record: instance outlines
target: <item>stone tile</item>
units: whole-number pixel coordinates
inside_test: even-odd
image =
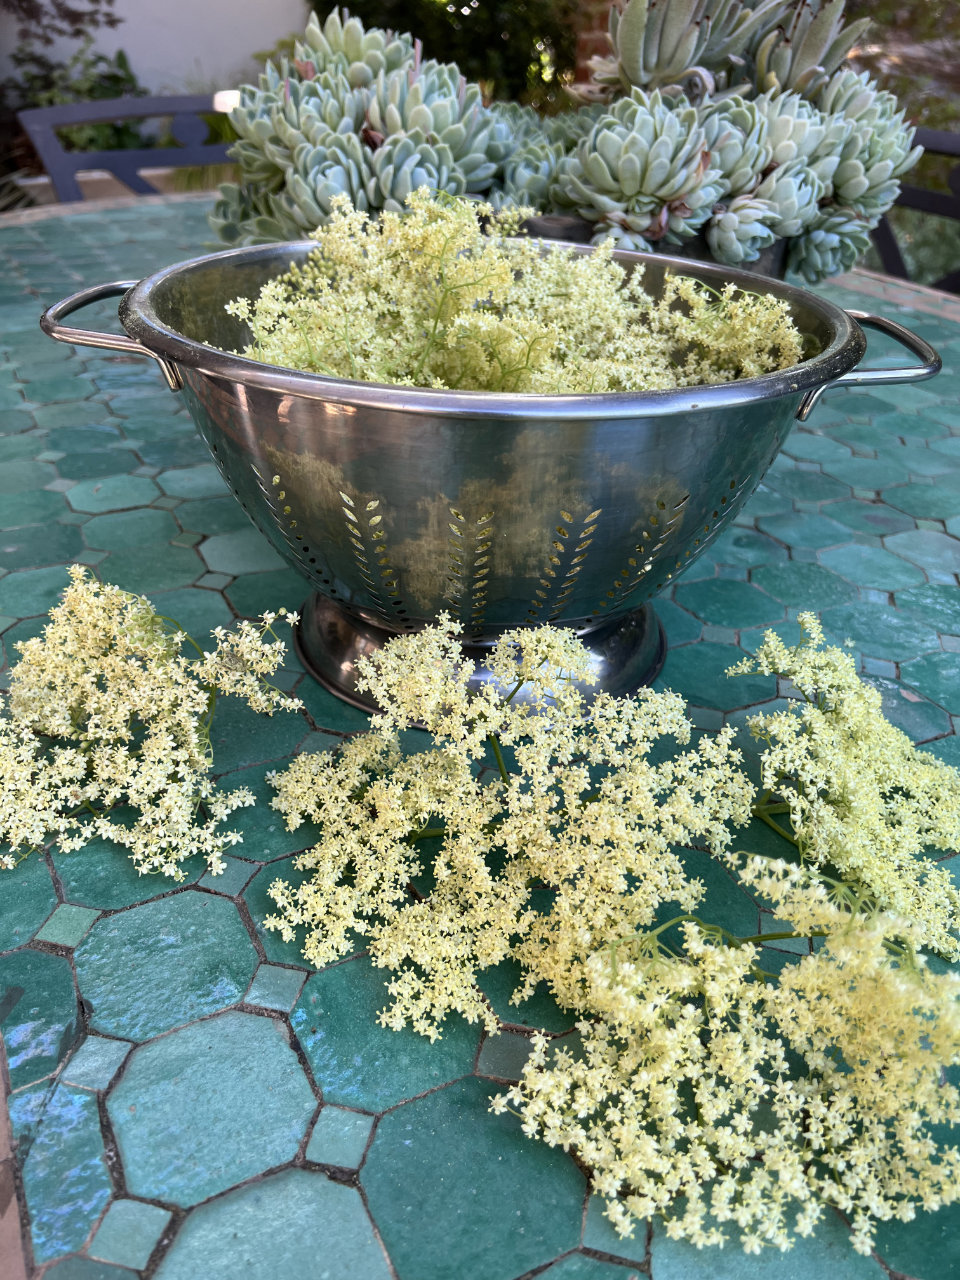
[[[257,936],[269,961],[279,964],[301,965],[305,963],[302,953],[303,931],[298,929],[297,938],[290,942],[284,941],[279,932],[266,929],[263,924],[264,920],[276,911],[276,904],[269,894],[268,889],[277,879],[298,887],[307,877],[307,873],[298,871],[292,864],[292,857],[270,863],[258,872],[248,885],[244,893],[244,898],[255,926]]]
[[[129,475],[142,475],[136,455],[129,450],[115,448],[66,455],[57,465],[57,472],[61,478],[76,481],[82,481]]]
[[[284,561],[258,529],[251,526],[245,529],[215,535],[204,540],[198,549],[210,571],[237,577],[243,574],[281,570],[284,566]]]
[[[525,1139],[515,1118],[489,1113],[490,1084],[469,1078],[389,1113],[381,1120],[361,1174],[371,1211],[398,1274],[424,1280],[448,1280],[451,1275],[469,1276],[471,1280],[511,1280],[525,1271],[543,1265],[578,1245],[585,1180],[570,1159],[558,1150]]]
[[[952,731],[952,723],[949,715],[943,708],[935,705],[908,686],[871,675],[866,681],[882,693],[882,711],[886,718],[915,742],[926,744],[927,740],[943,737]]]
[[[132,1047],[129,1041],[110,1039],[90,1033],[74,1052],[63,1069],[62,1078],[65,1083],[84,1088],[100,1091],[106,1090]]]
[[[897,663],[887,660],[864,657],[862,661],[862,669],[865,674],[883,677],[889,679],[896,679],[898,674]]]
[[[134,1269],[144,1268],[172,1216],[170,1212],[153,1205],[130,1199],[117,1199],[110,1205],[87,1251],[92,1258]]]
[[[326,1101],[376,1112],[471,1072],[480,1036],[478,1027],[468,1025],[459,1015],[449,1015],[442,1027],[442,1038],[434,1044],[409,1028],[397,1032],[377,1024],[376,1014],[390,1002],[386,987],[388,971],[374,968],[366,957],[340,963],[310,976],[291,1015],[291,1022]]]
[[[930,650],[940,650],[937,631],[887,605],[854,602],[847,605],[825,610],[821,615],[822,626],[835,643],[842,644],[847,637],[853,639],[861,652],[875,658],[900,661]]]
[[[211,731],[213,756],[218,768],[230,771],[242,766],[251,766],[261,762],[285,760],[305,738],[309,732],[309,727],[299,711],[281,711],[268,718],[254,711],[237,697],[229,696],[218,698]]]
[[[147,507],[133,511],[112,513],[91,518],[84,526],[84,537],[88,546],[109,551],[120,551],[130,548],[138,548],[154,543],[168,542],[178,534],[178,525],[169,512]]]
[[[958,463],[950,458],[950,441],[958,438],[948,437],[942,441],[932,441],[929,448],[920,444],[908,445],[893,445],[881,451],[879,456],[899,468],[901,480],[904,475],[939,476],[954,470]]]
[[[744,657],[742,650],[731,645],[719,645],[704,641],[696,645],[686,646],[668,652],[665,664],[653,687],[659,689],[673,689],[688,701],[700,706],[715,707],[723,710],[752,705],[775,696],[775,679],[771,676],[754,675],[726,678],[726,669]]]
[[[269,1017],[230,1012],[194,1023],[135,1050],[107,1102],[124,1168],[129,1193],[187,1207],[294,1158],[318,1103],[280,1024]]]
[[[197,581],[197,586],[215,592],[219,592],[231,582],[231,578],[227,575],[210,573],[204,573]]]
[[[19,460],[7,464],[0,471],[0,494],[16,494],[26,490],[40,489],[56,479],[56,472],[52,464],[38,462],[31,460]]]
[[[83,549],[83,536],[76,525],[47,524],[22,526],[13,534],[0,534],[0,561],[7,570],[18,568],[40,568],[46,564],[63,564],[77,558]]]
[[[800,427],[795,427],[787,438],[782,451],[792,458],[826,463],[836,461],[849,460],[852,456],[851,450],[828,436],[815,434]]]
[[[787,564],[761,567],[753,571],[752,580],[767,593],[793,610],[811,609],[817,611],[828,606],[842,603],[853,599],[857,593],[853,587],[828,569],[817,564],[792,561]]]
[[[208,536],[244,530],[250,527],[249,518],[232,495],[222,497],[185,501],[177,509],[177,515],[183,529],[196,531]]]
[[[11,1088],[18,1089],[42,1079],[57,1068],[71,1049],[77,1037],[77,1009],[73,978],[68,960],[64,957],[24,949],[0,958],[0,1026],[6,1050]]]
[[[296,696],[302,700],[304,707],[316,724],[321,725],[327,730],[342,733],[366,732],[370,724],[370,714],[362,709],[351,706],[326,689],[310,676],[306,676],[295,688]],[[315,745],[324,748],[327,744],[322,742]]]
[[[158,613],[175,623],[203,647],[216,627],[229,627],[235,618],[224,600],[219,594],[193,586],[174,590],[150,593],[148,597]]]
[[[69,577],[65,566],[23,570],[9,574],[0,581],[0,613],[25,618],[46,614],[58,601],[61,593],[68,584]]]
[[[659,596],[654,603],[655,613],[663,626],[668,647],[673,647],[694,642],[700,638],[702,627],[701,621],[671,600]]]
[[[677,586],[674,593],[675,601],[707,623],[730,628],[757,626],[774,623],[783,617],[783,605],[752,584],[722,579],[710,579]]]
[[[901,678],[903,682],[952,714],[960,714],[960,664],[955,653],[939,651],[902,663],[900,669]]]
[[[823,515],[791,512],[757,519],[758,528],[794,548],[801,547],[818,548],[836,545],[850,540],[850,531],[845,525]],[[832,512],[836,504],[830,504],[824,508],[824,512]]]
[[[628,1272],[619,1264],[600,1260],[585,1254],[577,1252],[568,1255],[548,1267],[538,1274],[549,1280],[641,1280],[640,1274],[633,1270]]]
[[[511,1082],[519,1080],[533,1047],[531,1039],[514,1032],[504,1030],[496,1034],[488,1036],[481,1049],[476,1070],[478,1075]]]
[[[157,477],[157,482],[167,495],[188,499],[196,499],[221,496],[228,491],[227,486],[215,465],[209,462],[189,467],[166,470]]]
[[[915,517],[934,519],[948,519],[960,515],[960,492],[950,491],[942,485],[912,483],[888,488],[882,491],[883,501]]]
[[[850,486],[828,476],[813,472],[794,469],[788,470],[769,471],[765,479],[766,483],[784,497],[796,501],[816,503],[850,497]]]
[[[64,495],[43,489],[29,489],[21,493],[0,495],[0,528],[7,530],[55,520],[69,510]]]
[[[38,940],[74,949],[86,934],[98,916],[98,912],[83,906],[68,904],[60,904],[36,935]]]
[[[951,585],[927,584],[896,592],[897,609],[929,625],[942,633],[960,635],[960,587]]]
[[[523,981],[519,964],[509,958],[483,971],[478,983],[500,1020],[505,1023],[540,1029],[553,1033],[565,1032],[573,1027],[576,1017],[568,1010],[564,1010],[554,1001],[544,983],[539,983],[531,996],[516,1005],[510,998]],[[540,910],[548,910],[550,895],[544,891],[535,891],[532,904]]]
[[[254,867],[247,861],[226,855],[222,860],[224,864],[222,871],[215,875],[208,870],[202,877],[199,882],[202,887],[232,898],[239,894],[254,872]]]
[[[777,1280],[809,1280],[814,1276],[829,1276],[844,1280],[884,1280],[887,1271],[875,1259],[856,1254],[849,1243],[849,1232],[837,1215],[828,1209],[813,1237],[799,1238],[791,1249],[784,1253],[765,1250],[758,1255],[746,1255],[737,1245],[735,1227],[731,1232],[734,1238],[726,1247],[699,1250],[685,1241],[669,1239],[661,1221],[655,1221],[651,1249],[651,1271],[658,1280],[688,1280],[700,1274],[709,1275],[711,1280],[768,1280],[775,1273]]]
[[[702,559],[708,563],[743,566],[747,567],[786,559],[787,550],[771,538],[752,529],[732,527],[719,537]],[[757,523],[762,529],[765,518],[761,518]],[[775,521],[778,517],[768,517]]]
[[[100,576],[105,581],[113,583],[128,591],[143,593],[189,587],[202,573],[204,567],[193,549],[174,546],[167,543],[153,543],[112,552],[103,563]]]
[[[887,537],[884,542],[885,547],[896,554],[910,560],[930,573],[935,570],[952,575],[960,573],[960,538],[940,532],[918,529]]]
[[[71,488],[67,496],[70,504],[75,510],[96,514],[147,506],[160,492],[153,480],[145,477],[113,476],[108,478],[82,481]]]
[[[287,1012],[291,1010],[298,998],[307,975],[306,969],[294,969],[268,963],[260,965],[244,999],[246,1004]]]
[[[873,491],[879,491],[887,486],[894,485],[903,479],[905,468],[890,459],[884,458],[871,459],[858,457],[854,457],[844,461],[831,461],[824,464],[824,472],[835,479],[855,489]]]
[[[840,522],[848,528],[860,533],[880,536],[907,531],[915,527],[914,519],[878,501],[851,500],[846,502],[832,503],[824,507],[823,511],[833,519]]]
[[[635,1226],[633,1236],[620,1237],[604,1214],[605,1201],[599,1196],[593,1194],[589,1197],[583,1236],[583,1246],[614,1256],[624,1262],[642,1265],[646,1263],[647,1247],[646,1240],[647,1234],[645,1224]],[[695,1272],[687,1280],[694,1280]]]
[[[792,509],[792,504],[788,499],[773,491],[764,485],[760,485],[744,506],[741,514],[748,519],[755,519],[763,515],[770,515],[788,512]]]
[[[12,949],[28,941],[57,905],[56,893],[45,860],[37,854],[30,854],[13,870],[0,873],[0,951]]]
[[[295,1169],[283,1171],[198,1208],[189,1215],[157,1271],[155,1280],[237,1280],[241,1275],[248,1280],[319,1280],[323,1273],[337,1280],[389,1280],[391,1273],[357,1191],[329,1180],[320,1172]],[[264,1224],[269,1224],[269,1242],[264,1238]]]
[[[141,875],[130,860],[127,849],[116,842],[95,838],[78,851],[53,853],[53,861],[67,901],[104,910],[118,910],[171,891],[174,885],[169,879],[158,874]],[[197,856],[179,864],[188,884],[199,878],[206,866],[206,862]]]
[[[93,1093],[61,1085],[49,1092],[43,1103],[43,1120],[31,1134],[28,1146],[21,1138],[21,1155],[27,1145],[22,1167],[23,1186],[31,1223],[35,1262],[42,1263],[80,1249],[110,1197],[111,1184],[104,1153],[97,1098]]]
[[[885,550],[878,548],[851,544],[844,547],[821,552],[818,557],[822,565],[853,584],[889,591],[920,584],[924,578],[923,572],[911,563]]]
[[[145,1039],[241,1000],[257,963],[256,953],[233,903],[219,896],[188,890],[100,919],[74,953],[79,988],[93,1008],[89,1025],[98,1031],[136,1040]]]
[[[350,1169],[359,1168],[368,1144],[373,1124],[373,1117],[332,1105],[325,1105],[316,1120],[305,1154],[308,1161]]]
[[[142,443],[137,450],[144,462],[156,470],[187,467],[206,463],[209,458],[209,450],[193,429],[172,433],[165,440],[156,440]]]

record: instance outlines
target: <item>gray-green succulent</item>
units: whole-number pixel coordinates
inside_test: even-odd
[[[480,86],[466,82],[456,66],[423,59],[418,41],[407,35],[372,29],[335,9],[322,24],[313,16],[291,59],[267,64],[257,86],[244,86],[232,117],[239,139],[233,150],[241,181],[223,187],[211,222],[228,244],[299,238],[327,219],[337,196],[372,214],[400,208],[415,188],[482,197],[498,208],[513,206],[579,217],[595,242],[611,237],[624,248],[671,251],[695,236],[709,255],[729,265],[749,264],[778,240],[787,241],[789,267],[812,282],[853,264],[869,242],[869,233],[897,197],[899,180],[920,154],[894,97],[844,64],[865,24],[843,25],[843,0],[622,0],[610,10],[610,56],[593,60],[591,84],[576,88],[577,108],[550,118],[515,104],[484,104]]]

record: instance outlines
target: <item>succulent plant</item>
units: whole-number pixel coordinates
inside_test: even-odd
[[[626,0],[610,14],[611,56],[593,60],[593,79],[576,110],[544,118],[527,106],[483,102],[480,86],[466,82],[455,65],[426,60],[412,36],[371,29],[335,9],[322,25],[313,17],[290,59],[266,66],[257,86],[245,86],[232,117],[239,139],[233,150],[242,181],[223,187],[211,222],[227,243],[299,238],[329,217],[334,197],[344,194],[363,211],[399,210],[414,189],[482,196],[497,208],[525,205],[543,213],[578,215],[595,242],[611,237],[626,249],[672,249],[697,236],[711,255],[726,264],[748,264],[778,239],[789,242],[789,265],[812,281],[853,264],[920,152],[894,98],[868,77],[841,66],[864,24],[843,25],[843,0]]]

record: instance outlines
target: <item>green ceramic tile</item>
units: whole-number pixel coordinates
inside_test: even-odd
[[[515,1032],[504,1030],[487,1037],[481,1049],[476,1070],[478,1075],[505,1081],[518,1081],[532,1050],[532,1040]]]
[[[91,1034],[84,1039],[63,1068],[62,1078],[65,1083],[84,1088],[100,1091],[106,1090],[132,1047],[130,1041],[111,1039]]]
[[[166,439],[142,443],[137,450],[144,463],[161,469],[182,468],[207,463],[210,455],[206,446],[191,427],[175,434],[171,432]]]
[[[24,394],[27,399],[38,404],[47,404],[59,401],[70,401],[92,395],[96,389],[93,383],[81,377],[59,375],[35,379],[24,386]]]
[[[172,1216],[170,1212],[153,1205],[129,1199],[118,1199],[111,1203],[87,1251],[92,1258],[136,1269],[144,1268]]]
[[[370,724],[370,714],[361,709],[351,706],[326,689],[310,676],[306,676],[295,688],[296,696],[302,700],[306,711],[312,718],[316,724],[327,730],[343,733],[361,732],[367,730]]]
[[[46,861],[35,853],[28,856],[12,871],[0,872],[0,951],[15,948],[28,941],[57,905],[56,896]]]
[[[821,615],[821,621],[826,632],[838,643],[842,644],[848,637],[856,642],[858,649],[872,657],[900,661],[929,650],[940,650],[937,631],[887,605],[854,602],[850,604],[826,610]]]
[[[886,538],[885,545],[887,549],[912,561],[930,574],[938,572],[951,576],[960,573],[960,538],[936,530],[919,529]]]
[[[762,516],[786,513],[793,509],[790,500],[773,491],[762,484],[748,500],[742,510],[743,516],[753,519]]]
[[[664,628],[668,648],[691,643],[701,638],[702,626],[701,621],[671,600],[660,597],[655,602],[655,612]]]
[[[953,714],[960,714],[960,662],[956,653],[939,651],[900,664],[901,678],[904,683]]]
[[[887,1273],[877,1261],[854,1252],[849,1242],[849,1233],[838,1217],[828,1210],[812,1238],[799,1238],[788,1252],[765,1250],[758,1255],[746,1255],[738,1246],[734,1227],[734,1239],[725,1247],[699,1250],[684,1241],[670,1240],[661,1222],[654,1223],[651,1251],[651,1271],[656,1280],[687,1280],[702,1274],[713,1280],[804,1280],[817,1276],[829,1276],[844,1280],[885,1280]]]
[[[678,850],[689,877],[697,880],[704,886],[704,893],[696,912],[704,918],[717,921],[738,936],[751,936],[758,931],[758,908],[748,892],[741,887],[734,876],[719,862],[708,854],[692,849]],[[734,833],[732,848],[757,853],[751,842],[750,829],[737,829]]]
[[[794,501],[811,502],[820,502],[849,497],[850,486],[828,476],[815,472],[794,469],[768,472],[765,482],[784,497]]]
[[[101,480],[95,479],[82,481],[69,490],[68,497],[71,506],[76,510],[97,514],[140,507],[148,504],[161,493],[153,480],[145,477],[112,476]]]
[[[852,454],[850,449],[825,435],[820,435],[795,427],[787,439],[783,447],[783,452],[793,458],[824,463],[851,459]]]
[[[605,1201],[597,1195],[590,1195],[588,1202],[583,1237],[584,1246],[615,1257],[629,1263],[645,1265],[647,1253],[647,1231],[645,1223],[637,1223],[632,1236],[620,1236],[604,1214]]]
[[[750,567],[786,559],[787,553],[785,548],[771,538],[754,530],[732,527],[720,536],[702,559],[720,565],[733,565]],[[758,525],[762,526],[762,522],[758,520]],[[686,570],[683,578],[687,577]]]
[[[852,584],[889,591],[920,584],[924,579],[924,573],[911,563],[880,548],[850,544],[844,547],[823,551],[818,554],[821,564]]]
[[[76,997],[69,962],[65,957],[24,949],[0,958],[0,1025],[6,1049],[11,1088],[17,1089],[41,1079],[56,1069],[73,1046],[77,1036],[77,1018]]]
[[[172,469],[162,472],[156,479],[165,494],[186,499],[196,499],[222,496],[227,490],[226,483],[213,463],[209,462],[189,467]]]
[[[149,597],[157,612],[175,622],[202,646],[209,645],[209,637],[217,626],[229,627],[235,618],[222,596],[215,592],[194,587],[188,587],[177,590],[150,593]]]
[[[84,549],[83,537],[78,527],[55,523],[46,523],[24,526],[13,532],[0,534],[0,563],[8,570],[56,565],[74,560]]]
[[[318,1171],[286,1170],[198,1208],[189,1215],[157,1271],[155,1280],[239,1280],[278,1280],[320,1280],[324,1274],[332,1280],[389,1280],[391,1274],[357,1190],[331,1181]],[[264,1224],[269,1224],[269,1243],[264,1240]]]
[[[267,1016],[230,1012],[191,1025],[136,1049],[107,1103],[126,1177],[127,1190],[131,1195],[189,1206],[294,1158],[318,1103],[280,1024]]]
[[[100,573],[103,580],[117,585],[126,590],[140,593],[189,587],[203,572],[203,567],[194,550],[162,543],[153,544],[112,552],[102,564]]]
[[[0,529],[11,529],[55,520],[69,509],[63,494],[41,489],[32,489],[21,493],[0,495]]]
[[[249,519],[237,501],[231,495],[226,497],[195,500],[183,502],[177,509],[177,516],[183,529],[197,531],[208,536],[247,529],[250,525]]]
[[[57,473],[61,478],[79,481],[124,475],[134,472],[139,465],[139,461],[135,454],[126,449],[106,449],[99,451],[86,451],[82,453],[68,454],[57,463]]]
[[[104,910],[118,910],[169,892],[175,887],[171,880],[159,874],[139,874],[130,859],[127,849],[117,842],[94,838],[86,843],[82,849],[65,853],[57,851],[53,855],[54,864],[68,902]],[[206,862],[195,856],[179,864],[188,884],[196,880],[205,871]]]
[[[306,969],[293,969],[265,962],[258,968],[248,991],[244,999],[246,1004],[287,1012],[291,1010],[298,998],[307,974]]]
[[[864,420],[884,414],[889,410],[889,403],[885,400],[861,390],[838,390],[834,391],[828,390],[824,399],[824,411],[830,413],[841,413]]]
[[[74,953],[80,991],[93,1007],[90,1026],[99,1031],[136,1040],[145,1039],[241,1000],[257,963],[257,956],[234,904],[223,897],[190,890],[100,919]]]
[[[823,508],[825,513],[848,528],[857,532],[879,536],[898,533],[915,528],[914,520],[905,514],[877,501],[853,500],[845,502],[831,503]]]
[[[733,628],[773,624],[783,617],[783,607],[781,603],[751,584],[732,580],[710,579],[677,586],[674,593],[676,602],[707,623]]]
[[[233,583],[225,593],[240,617],[256,617],[268,610],[275,611],[282,607],[298,612],[312,589],[302,575],[290,569],[277,572],[252,575],[247,575]]]
[[[792,561],[786,564],[762,567],[753,571],[751,580],[767,593],[793,610],[817,610],[851,600],[856,594],[854,587],[822,565]]]
[[[469,1276],[471,1280],[509,1280],[547,1262],[578,1245],[585,1180],[571,1160],[558,1150],[525,1139],[515,1118],[489,1113],[490,1084],[469,1078],[389,1113],[380,1122],[361,1174],[371,1213],[399,1275],[424,1280],[449,1280],[450,1275]]]
[[[951,491],[942,484],[929,484],[911,483],[885,489],[882,493],[883,501],[915,517],[934,519],[948,519],[960,515],[960,492]]]
[[[946,456],[949,460],[960,459],[960,436],[950,436],[931,441],[929,448],[930,450]]]
[[[98,917],[98,912],[83,906],[68,904],[60,904],[36,935],[38,940],[71,948],[76,947]]]
[[[801,547],[816,548],[832,546],[849,541],[850,537],[849,528],[826,515],[792,512],[784,514],[758,518],[757,525],[759,529],[793,548]],[[835,504],[830,504],[823,509],[828,513],[833,512]]]
[[[844,461],[824,463],[824,472],[842,483],[858,489],[875,491],[898,483],[904,476],[904,467],[889,459],[873,459],[854,457]]]
[[[35,406],[32,412],[38,426],[51,429],[62,427],[73,429],[88,423],[100,424],[109,420],[111,416],[110,410],[101,402],[94,400],[74,400],[70,402],[63,402]],[[64,444],[51,442],[52,447],[63,448]]]
[[[130,1270],[94,1261],[83,1256],[72,1256],[56,1263],[44,1273],[44,1280],[96,1280],[133,1280]]]
[[[42,440],[32,433],[28,436],[21,434],[0,436],[0,462],[6,462],[23,458],[33,458],[38,461],[43,462],[56,461],[56,455],[49,457],[38,454],[38,450],[44,447]]]
[[[929,625],[944,634],[960,635],[960,587],[940,584],[927,584],[897,592],[895,597],[898,610]]]
[[[91,518],[84,526],[84,539],[89,547],[114,551],[143,547],[153,543],[169,542],[179,532],[177,523],[169,512],[150,508],[144,508],[133,511],[112,513]]]
[[[3,639],[4,657],[6,662],[12,665],[20,659],[17,644],[41,634],[49,620],[45,614],[16,624],[3,632]]]
[[[871,424],[860,422],[833,423],[824,425],[831,438],[849,444],[859,452],[866,450],[874,450],[889,442],[896,433],[883,430]]]
[[[641,1280],[640,1274],[634,1269],[625,1272],[623,1265],[595,1258],[578,1252],[568,1255],[539,1273],[547,1280]]]
[[[198,549],[209,570],[231,576],[238,576],[242,574],[275,571],[283,568],[284,562],[280,556],[258,530],[251,526],[245,529],[215,535],[204,540]]]
[[[451,1013],[444,1022],[441,1039],[434,1043],[408,1028],[396,1032],[378,1024],[375,1016],[390,1002],[386,987],[388,971],[374,968],[365,957],[341,963],[310,976],[290,1019],[326,1101],[376,1112],[471,1072],[480,1036],[478,1027]]]
[[[531,996],[519,1004],[512,1003],[511,997],[522,981],[522,970],[515,961],[508,959],[482,972],[478,983],[498,1016],[505,1023],[537,1028],[553,1033],[569,1031],[577,1019],[570,1011],[562,1009],[551,997],[545,984],[540,982]],[[547,894],[541,891],[539,903],[535,893],[532,904],[540,910],[548,909]]]
[[[56,479],[57,475],[54,465],[30,460],[19,460],[8,463],[0,471],[0,494],[17,494],[25,490],[40,489]]]
[[[922,749],[929,752],[939,759],[955,768],[960,768],[960,734],[955,732],[949,736],[932,742],[925,742]]]
[[[667,688],[674,690],[694,705],[718,708],[722,710],[751,705],[772,697],[775,692],[775,681],[772,676],[752,675],[727,678],[725,671],[745,655],[736,646],[702,642],[669,651],[663,669],[653,687],[660,689]]]
[[[309,1161],[350,1169],[359,1168],[368,1144],[373,1124],[373,1117],[335,1106],[329,1105],[323,1107],[316,1121],[305,1154]]]
[[[885,717],[915,742],[926,743],[927,739],[939,738],[951,732],[952,724],[948,713],[905,685],[877,677],[869,677],[868,682],[881,691],[882,699],[882,710]]]
[[[197,581],[196,586],[216,592],[221,592],[232,580],[228,575],[209,573],[204,573]]]
[[[278,711],[268,718],[254,711],[236,696],[218,698],[211,731],[211,744],[217,769],[226,771],[267,761],[285,760],[307,736],[309,728],[300,711]]]
[[[266,775],[282,766],[275,764],[254,766],[221,776],[218,781],[219,788],[228,791],[242,786],[252,791],[256,800],[255,805],[239,809],[229,816],[225,824],[226,828],[243,833],[243,842],[234,847],[234,854],[243,859],[267,861],[289,853],[302,851],[317,842],[321,833],[319,826],[308,821],[303,823],[293,831],[287,831],[284,816],[271,806],[278,792],[266,779]],[[340,739],[328,738],[331,747],[339,745]],[[316,750],[320,743],[312,743],[311,749]]]
[[[96,1094],[59,1085],[46,1099],[42,1123],[38,1125],[24,1159],[21,1148],[23,1189],[30,1216],[34,1257],[39,1264],[81,1247],[111,1195],[111,1183],[105,1158]]]
[[[879,456],[898,468],[900,480],[906,475],[939,476],[955,470],[958,464],[958,458],[950,456],[951,452],[950,445],[952,441],[960,443],[957,437],[948,437],[943,440],[933,440],[929,448],[919,443],[906,445],[893,445],[880,451]]]
[[[306,963],[302,954],[303,940],[303,930],[298,930],[294,941],[285,942],[279,932],[264,928],[263,921],[277,911],[277,905],[269,895],[269,887],[278,880],[297,886],[306,879],[307,875],[293,867],[291,857],[270,863],[261,869],[250,882],[244,892],[244,898],[254,924],[258,938],[269,961],[284,964],[302,965]]]

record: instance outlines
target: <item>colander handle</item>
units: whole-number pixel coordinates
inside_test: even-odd
[[[105,298],[125,295],[138,281],[115,281],[89,287],[71,295],[45,310],[40,319],[40,327],[50,338],[67,343],[121,351],[125,353],[149,357],[157,361],[171,390],[178,391],[183,385],[177,367],[125,334],[115,335],[93,330],[75,328],[62,324],[63,319],[77,310]]]
[[[801,403],[796,416],[799,421],[806,421],[822,395],[827,391],[842,386],[856,386],[903,383],[929,379],[941,371],[942,361],[936,350],[923,339],[904,326],[888,318],[849,309],[846,313],[861,326],[877,329],[901,344],[920,360],[921,364],[895,368],[855,369],[809,392]]]

